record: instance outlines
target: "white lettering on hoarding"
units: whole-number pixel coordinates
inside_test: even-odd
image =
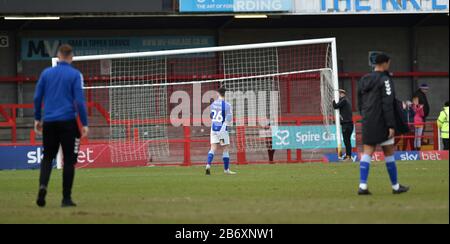
[[[9,47],[9,37],[7,36],[0,36],[0,48],[5,48]]]
[[[43,149],[41,147],[37,147],[37,149],[32,151],[27,152],[27,164],[39,164],[43,161],[44,153]],[[80,150],[78,154],[78,163],[94,163],[93,154],[94,154],[94,150],[88,147],[84,150]]]
[[[27,157],[28,159],[27,163],[30,164],[40,164],[42,162],[44,154],[43,153],[42,148],[38,147],[36,151],[31,151],[27,153]]]
[[[255,12],[262,11],[260,12],[277,11],[283,11],[283,4],[281,0],[266,0],[254,1],[240,0],[236,0],[234,6],[234,11],[237,12]]]
[[[320,2],[321,12],[331,13],[336,12],[356,13],[363,12],[383,13],[384,12],[412,12],[410,11],[418,12],[441,11],[448,10],[448,0],[431,0],[427,1],[411,0],[316,0]],[[300,0],[305,4],[297,4],[296,12],[317,12],[316,6],[313,1],[305,0]]]

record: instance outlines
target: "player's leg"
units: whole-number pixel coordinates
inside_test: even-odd
[[[46,203],[45,198],[47,193],[47,189],[52,169],[52,165],[53,161],[56,157],[59,147],[59,137],[57,133],[56,124],[54,123],[43,123],[43,135],[44,157],[41,163],[40,169],[39,190],[37,201],[37,206],[44,207]]]
[[[389,145],[382,145],[382,148],[385,156],[386,166],[391,182],[394,194],[399,194],[407,192],[409,189],[409,187],[400,185],[398,182],[398,175],[395,158],[395,147],[392,143],[392,145],[387,144]]]
[[[221,140],[220,146],[222,147],[223,153],[224,172],[226,174],[232,174],[230,175],[236,174],[236,173],[230,170],[230,157],[229,150],[230,140],[229,133],[227,132],[220,134],[220,142]]]
[[[360,181],[358,193],[360,195],[369,195],[371,194],[368,189],[368,180],[372,158],[372,156],[376,148],[376,145],[363,145],[363,154],[360,161]]]
[[[211,168],[210,167],[212,163],[216,152],[218,148],[218,144],[216,143],[212,143],[210,149],[208,153],[207,162],[207,168]]]
[[[208,153],[206,167],[206,175],[210,175],[211,173],[211,165],[213,161],[215,154],[216,153],[219,141],[220,141],[218,137],[215,133],[211,132],[211,145],[210,149]]]
[[[62,207],[72,207],[77,205],[72,201],[72,189],[74,180],[75,172],[75,166],[77,162],[78,153],[80,145],[80,133],[76,121],[71,121],[67,122],[60,123],[59,134],[60,132],[61,144],[64,158],[63,173],[63,194]]]
[[[268,138],[267,140],[266,138],[266,144],[268,155],[270,165],[271,164],[275,163],[274,162],[274,156],[275,150],[272,149],[272,138]]]
[[[345,147],[346,147],[346,159],[351,159],[352,151],[351,138],[353,131],[353,126],[354,125],[350,124],[342,127]]]
[[[229,151],[229,147],[228,145],[223,147],[223,155],[224,169],[224,173],[230,175],[235,175],[236,173],[237,172],[231,171],[230,166],[230,158]]]
[[[230,167],[230,160],[229,149],[229,145],[225,145],[223,146],[222,147],[223,153],[223,157],[222,157],[224,165],[224,169],[225,171],[229,171]]]
[[[232,171],[230,169],[230,158],[229,149],[229,145],[224,145],[223,147],[222,145],[223,151],[223,155],[224,169],[224,173],[226,174],[233,175],[237,173]]]
[[[274,158],[275,150],[271,149],[268,149],[268,151],[269,163],[272,164],[274,163]]]

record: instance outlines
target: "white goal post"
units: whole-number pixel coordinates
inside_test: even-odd
[[[114,162],[138,160],[160,155],[167,155],[169,151],[168,141],[170,132],[165,121],[169,119],[169,109],[168,100],[174,89],[194,91],[189,86],[200,84],[210,87],[224,86],[231,91],[280,91],[280,85],[286,77],[291,77],[295,80],[310,79],[320,79],[320,107],[311,110],[319,109],[324,117],[324,124],[331,125],[331,121],[335,122],[338,155],[341,155],[341,128],[339,110],[332,109],[332,100],[339,101],[339,91],[336,39],[332,38],[318,39],[213,47],[174,50],[79,56],[73,57],[74,64],[85,75],[85,79],[90,76],[105,77],[102,81],[86,83],[84,89],[95,99],[102,100],[104,110],[108,113],[109,139]],[[248,149],[267,150],[266,142],[259,140],[250,126],[241,139],[237,133],[236,143]],[[281,106],[275,110],[281,114],[284,99],[275,102],[269,101],[267,111],[271,110],[271,106]],[[316,97],[308,89],[298,88],[296,97],[307,96]],[[102,62],[108,62],[107,72],[98,68]],[[51,65],[56,66],[58,59],[53,57]],[[244,120],[254,119],[247,115]],[[320,78],[311,78],[313,73]],[[248,105],[244,112],[252,108]]]

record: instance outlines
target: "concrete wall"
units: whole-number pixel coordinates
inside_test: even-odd
[[[429,27],[423,27],[417,29],[418,53],[418,71],[449,71],[449,28]],[[449,100],[449,79],[448,78],[427,78],[418,80],[418,86],[422,83],[428,83],[430,87],[428,98],[431,105],[430,117],[437,117],[444,103]]]
[[[214,36],[216,32],[213,30],[191,29],[186,29],[182,30],[143,30],[133,31],[125,30],[103,31],[32,31],[28,31],[19,33],[19,37],[26,37],[30,38],[35,37],[71,37],[69,36],[78,37],[103,37],[126,36],[153,36],[176,35],[209,35]],[[51,65],[51,60],[47,61],[19,61],[20,65],[22,69],[20,73],[25,76],[38,76],[43,69]],[[31,83],[23,85],[24,103],[31,103],[34,93],[35,84]]]
[[[368,64],[368,55],[369,51],[383,51],[389,53],[392,57],[393,61],[391,70],[398,72],[407,72],[412,70],[411,43],[411,30],[408,28],[402,28],[346,28],[324,29],[285,29],[251,30],[244,29],[234,30],[226,30],[221,33],[220,40],[220,44],[227,45],[227,44],[246,43],[300,39],[318,38],[335,36],[337,39],[338,56],[340,72],[367,72],[371,70]],[[418,35],[420,38],[417,43],[419,52],[418,57],[419,71],[448,71],[448,29],[444,27],[425,27],[418,30]],[[438,111],[442,102],[434,101],[439,100],[448,99],[448,79],[427,79],[436,84],[431,92],[432,113]],[[395,81],[399,99],[404,100],[410,100],[413,92],[412,78],[397,78]],[[351,91],[351,83],[347,80],[341,80],[340,86]]]
[[[12,32],[0,32],[0,36],[8,36],[9,40],[9,47],[0,47],[0,77],[12,77],[16,75],[16,54],[15,37]],[[17,100],[17,84],[13,83],[6,83],[0,82],[0,103],[15,103]]]

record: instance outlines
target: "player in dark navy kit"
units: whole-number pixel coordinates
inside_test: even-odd
[[[76,205],[72,200],[71,195],[80,141],[80,137],[86,137],[88,133],[88,125],[85,101],[83,91],[83,76],[78,70],[71,66],[73,55],[73,50],[71,46],[67,45],[62,45],[58,51],[58,55],[59,61],[56,67],[52,67],[43,71],[37,84],[34,98],[35,118],[35,131],[39,134],[43,134],[44,158],[41,164],[37,205],[43,208],[46,204],[45,197],[46,197],[48,184],[52,169],[52,163],[56,156],[61,144],[64,158],[63,177],[63,194],[62,207],[75,207]],[[83,126],[81,134],[76,121],[78,113]],[[44,105],[44,115],[42,118],[42,102]]]
[[[376,56],[374,62],[375,68],[373,72],[362,77],[358,84],[359,109],[362,116],[362,132],[363,148],[364,152],[360,161],[360,182],[358,195],[370,195],[367,184],[372,156],[378,144],[382,147],[385,157],[386,165],[391,181],[394,194],[406,193],[410,187],[403,186],[398,183],[396,164],[394,154],[394,138],[396,131],[397,123],[395,91],[394,84],[388,71],[390,66],[391,61],[390,57],[386,54],[381,53]]]

